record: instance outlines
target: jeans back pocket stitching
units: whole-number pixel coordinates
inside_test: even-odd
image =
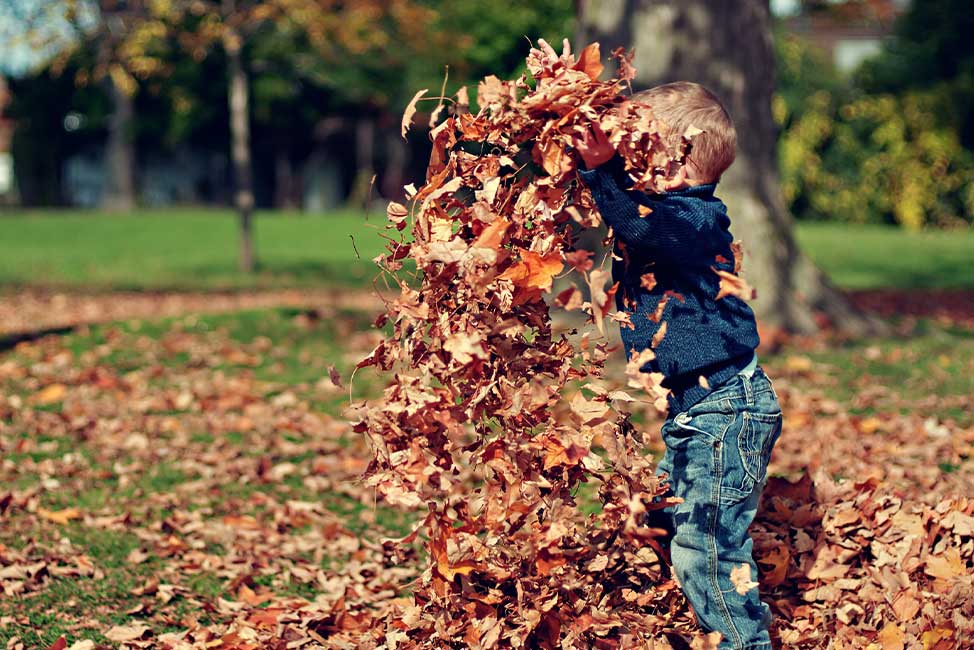
[[[760,451],[750,451],[754,446],[751,440],[751,421],[755,420],[767,424],[775,425],[783,419],[781,412],[775,415],[745,412],[743,414],[745,423],[738,441],[738,450],[741,456],[743,468],[748,477],[758,484],[763,481],[764,477],[754,473],[750,461],[757,458],[757,466],[760,470],[759,474],[766,475],[768,462],[767,456],[769,451],[769,447],[774,434],[769,435],[762,441]]]

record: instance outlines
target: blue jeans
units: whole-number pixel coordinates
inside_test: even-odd
[[[752,555],[752,542],[747,530],[755,516],[772,449],[781,431],[782,414],[771,383],[761,368],[753,364],[718,387],[687,411],[670,416],[661,428],[666,451],[657,471],[668,474],[672,495],[683,498],[683,502],[664,511],[656,523],[674,531],[670,549],[674,572],[703,629],[722,633],[721,649],[770,649],[770,609],[759,598],[757,587],[739,595],[730,580],[731,570],[744,564],[750,566],[752,580],[757,580],[757,568]]]

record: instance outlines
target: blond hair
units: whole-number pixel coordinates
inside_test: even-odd
[[[633,94],[631,100],[651,105],[655,117],[665,124],[669,134],[676,138],[683,135],[689,127],[695,127],[704,131],[694,138],[688,161],[704,182],[716,182],[727,168],[732,164],[736,156],[737,133],[730,115],[718,98],[710,91],[700,84],[684,81],[679,81],[658,86]]]

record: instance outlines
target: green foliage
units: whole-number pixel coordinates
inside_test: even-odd
[[[471,0],[464,2],[431,0],[427,3],[437,10],[436,29],[453,36],[454,44],[444,58],[461,82],[475,82],[490,73],[502,78],[514,76],[523,69],[526,52],[540,37],[557,44],[565,37],[571,37],[574,30],[574,5],[567,0],[537,0],[528,4],[511,0]]]
[[[841,78],[824,58],[798,37],[784,36],[777,39],[781,89],[774,101],[774,115],[782,130],[779,146],[780,165],[784,194],[794,213],[801,218],[832,219],[852,223],[894,223],[913,230],[971,224],[974,195],[974,157],[962,143],[955,112],[953,86],[950,81],[902,91],[869,93]]]
[[[912,2],[908,11],[901,17],[896,26],[896,37],[887,42],[882,56],[865,62],[855,75],[856,84],[868,92],[902,93],[913,90],[934,90],[946,100],[938,117],[941,123],[952,125],[959,134],[962,145],[969,150],[974,146],[974,40],[970,36],[974,31],[974,16],[968,0],[924,0]]]

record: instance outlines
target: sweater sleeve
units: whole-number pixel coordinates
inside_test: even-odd
[[[713,251],[719,249],[721,245],[719,227],[711,220],[687,210],[682,210],[678,201],[668,200],[664,194],[657,200],[639,191],[623,189],[610,169],[605,166],[591,170],[578,170],[582,179],[590,189],[602,216],[618,238],[630,249],[673,263],[712,263],[714,258]],[[652,211],[645,217],[638,211],[641,204]]]

